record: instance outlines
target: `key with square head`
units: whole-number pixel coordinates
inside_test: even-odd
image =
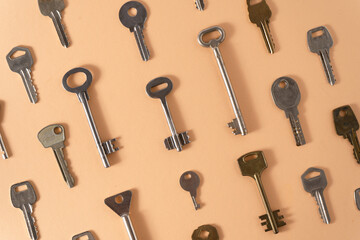
[[[41,12],[43,16],[49,16],[52,20],[56,30],[61,43],[65,48],[69,47],[69,42],[66,35],[64,28],[64,27],[61,22],[62,17],[61,14],[65,7],[64,0],[38,0],[38,4]]]
[[[41,130],[38,134],[38,138],[39,140],[45,148],[49,148],[50,147],[52,148],[65,181],[70,188],[74,187],[74,180],[70,173],[68,169],[68,165],[65,159],[64,158],[63,148],[65,147],[64,143],[65,139],[65,130],[63,126],[59,124],[54,124],[46,127]]]
[[[84,237],[87,237],[87,239],[85,238],[86,240],[95,240],[94,236],[93,235],[90,231],[87,231],[76,235],[72,237],[72,240],[79,240],[84,239]]]
[[[333,110],[333,115],[336,131],[338,135],[348,139],[349,141],[353,146],[353,150],[354,156],[357,161],[358,164],[360,164],[360,146],[356,131],[360,130],[359,129],[359,124],[357,119],[353,111],[349,105],[346,105]]]
[[[32,215],[33,211],[33,209],[32,205],[37,201],[37,197],[34,189],[30,182],[26,181],[24,182],[18,183],[11,186],[10,191],[10,195],[12,203],[13,206],[22,210],[25,218],[26,223],[30,236],[31,239],[34,240],[38,239],[37,229],[36,228],[35,224],[35,220]],[[23,191],[22,188],[27,188]]]
[[[191,198],[193,202],[195,209],[196,210],[198,210],[200,208],[200,204],[198,204],[196,200],[197,192],[197,188],[199,187],[200,183],[200,179],[198,175],[194,172],[192,171],[188,171],[184,173],[183,173],[180,178],[180,184],[182,188],[186,191],[190,192]]]
[[[265,221],[260,224],[262,225],[266,225],[267,228],[264,230],[267,232],[272,230],[276,235],[279,231],[278,228],[287,224],[281,219],[285,218],[281,215],[279,215],[280,210],[272,211],[261,179],[261,174],[268,166],[264,155],[262,151],[255,151],[246,154],[242,156],[238,159],[238,163],[243,176],[247,176],[252,177],[255,181],[259,191],[263,203],[266,211],[266,213],[258,218]]]
[[[311,52],[318,54],[320,56],[323,66],[328,81],[332,86],[334,85],[336,81],[335,76],[334,76],[332,67],[329,53],[330,49],[333,45],[333,41],[331,36],[329,32],[326,27],[322,26],[315,28],[308,31],[307,36],[308,45]]]
[[[90,71],[84,68],[74,68],[65,74],[62,81],[64,89],[72,93],[76,93],[83,107],[96,145],[102,161],[105,168],[110,167],[110,165],[107,156],[108,155],[115,152],[120,149],[112,144],[117,140],[113,139],[102,142],[101,141],[100,137],[98,132],[88,103],[89,97],[87,90],[90,86],[92,82],[93,77]],[[86,75],[86,80],[83,85],[76,87],[70,87],[68,84],[68,78],[72,75],[77,73],[82,73]]]
[[[217,230],[214,226],[210,225],[203,225],[194,230],[194,231],[192,235],[192,240],[219,240],[219,236]]]
[[[197,9],[201,11],[203,11],[205,7],[204,0],[195,0],[195,4]]]
[[[122,218],[124,223],[130,240],[137,240],[137,237],[130,218],[130,207],[132,196],[132,192],[129,190],[113,196],[106,199],[105,200],[105,204],[109,207]]]
[[[148,61],[150,57],[150,54],[148,49],[145,43],[144,38],[143,31],[145,22],[147,19],[147,12],[145,7],[140,2],[134,1],[129,1],[122,6],[119,12],[119,17],[122,24],[126,27],[130,29],[130,32],[133,32],[142,58],[144,61]],[[132,9],[136,9],[136,15],[134,16],[129,15],[129,11]]]
[[[322,169],[314,168],[312,167],[305,171],[303,175],[301,177],[303,186],[305,191],[312,194],[311,195],[316,198],[315,199],[318,205],[321,218],[322,218],[324,223],[329,224],[331,220],[323,194],[323,192],[327,185],[327,181],[325,173]],[[309,174],[315,174],[313,173],[318,173],[320,174],[314,177],[309,176]]]
[[[262,35],[269,53],[273,54],[275,51],[275,47],[269,26],[269,23],[272,13],[268,5],[265,0],[262,0],[262,1],[258,3],[252,4],[252,0],[247,0],[248,9],[250,21],[258,26],[261,30]]]
[[[28,48],[20,47],[15,47],[10,51],[6,57],[9,66],[11,70],[12,71],[18,73],[21,77],[23,81],[25,88],[31,102],[35,104],[38,101],[37,94],[35,87],[33,84],[31,76],[31,68],[33,64],[33,59],[30,51]],[[17,57],[14,58],[11,56],[17,52],[24,52],[24,55]]]
[[[299,103],[301,98],[301,94],[298,86],[295,80],[288,77],[283,77],[276,79],[272,86],[271,91],[273,99],[277,107],[284,111],[286,116],[290,121],[290,122],[297,146],[305,145],[306,143],[305,139],[300,122],[299,117],[298,119],[299,112],[297,107]]]
[[[354,196],[356,205],[358,210],[360,211],[360,188],[359,188],[355,190]]]
[[[199,33],[198,37],[198,41],[200,45],[204,47],[208,47],[212,48],[220,70],[228,94],[231,102],[234,113],[236,118],[231,121],[233,122],[228,123],[228,127],[232,129],[235,135],[241,134],[242,135],[246,135],[247,131],[243,117],[234,91],[229,77],[226,68],[220,51],[219,46],[225,39],[225,33],[224,29],[218,26],[214,26],[203,30]],[[220,33],[220,35],[217,39],[213,39],[207,42],[203,39],[205,35],[216,31]]]
[[[165,77],[160,77],[155,79],[154,79],[147,84],[146,89],[147,94],[152,98],[161,100],[162,107],[165,114],[166,118],[168,124],[172,135],[164,140],[165,147],[169,150],[175,149],[179,152],[182,151],[182,147],[187,144],[190,143],[189,138],[188,132],[186,131],[178,134],[176,130],[175,125],[172,118],[171,113],[166,100],[166,96],[170,93],[173,87],[172,81]],[[153,89],[155,88],[166,83],[166,88],[159,90]]]

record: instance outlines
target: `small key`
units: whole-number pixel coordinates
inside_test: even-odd
[[[194,231],[192,235],[192,240],[219,240],[219,236],[217,230],[214,226],[210,225],[203,225],[194,230]]]
[[[137,240],[137,237],[131,221],[129,213],[132,196],[132,192],[129,190],[113,196],[106,199],[105,200],[105,204],[109,207],[122,218],[124,223],[130,240]]]
[[[311,193],[311,195],[316,198],[315,199],[318,205],[321,218],[322,218],[324,223],[329,224],[331,220],[323,194],[323,192],[327,185],[327,181],[326,176],[323,170],[322,169],[314,168],[309,168],[301,177],[303,186],[306,192]],[[307,176],[312,173],[319,173],[319,175],[311,178],[307,178]]]
[[[195,0],[195,4],[197,9],[201,11],[203,11],[205,7],[204,0]]]
[[[238,163],[243,176],[248,176],[254,178],[262,199],[262,201],[266,210],[266,213],[258,218],[265,221],[260,224],[262,225],[266,225],[266,229],[265,232],[272,230],[275,234],[279,233],[278,228],[287,224],[281,219],[285,218],[281,215],[279,215],[280,210],[272,211],[261,180],[261,174],[268,166],[264,155],[262,151],[251,152],[246,154],[242,156],[238,159]]]
[[[360,211],[360,188],[356,189],[354,194],[355,200],[356,205],[358,210]]]
[[[333,115],[336,131],[338,135],[348,139],[353,146],[354,147],[353,151],[355,159],[356,159],[358,164],[360,164],[360,146],[356,131],[359,130],[359,124],[355,115],[353,111],[349,105],[346,105],[333,110]]]
[[[119,17],[122,24],[126,27],[130,29],[130,32],[133,32],[142,58],[144,61],[148,61],[150,57],[150,54],[148,49],[145,43],[143,34],[144,24],[147,19],[147,12],[144,6],[140,3],[136,1],[129,1],[122,6],[119,12]],[[129,15],[129,10],[131,9],[136,9],[136,15],[134,16]]]
[[[229,128],[233,129],[233,134],[238,135],[238,134],[245,135],[247,134],[247,131],[243,117],[234,91],[226,69],[219,47],[219,46],[225,39],[225,33],[224,29],[218,26],[214,26],[203,30],[199,33],[198,37],[198,41],[201,46],[206,47],[211,47],[214,53],[224,81],[232,106],[236,118],[232,120],[233,121],[227,124]],[[205,35],[216,31],[220,33],[219,38],[210,40],[209,42],[205,42],[203,38]]]
[[[163,77],[158,78],[154,79],[147,84],[146,89],[147,94],[152,98],[156,99],[160,99],[172,136],[165,139],[164,142],[165,146],[169,151],[176,148],[178,152],[182,151],[182,147],[187,144],[190,143],[188,133],[187,131],[178,134],[175,127],[166,99],[166,97],[171,91],[173,87],[172,81],[170,79]],[[163,84],[167,84],[166,88],[157,91],[152,89]]]
[[[69,42],[66,35],[64,28],[64,27],[61,22],[62,17],[61,15],[61,11],[63,11],[65,7],[64,0],[38,0],[39,7],[41,12],[43,16],[49,16],[52,20],[54,24],[56,30],[61,43],[65,48],[69,47]]]
[[[64,143],[65,139],[65,130],[63,126],[59,124],[53,124],[55,125],[50,125],[42,129],[38,134],[38,138],[39,140],[45,148],[49,148],[50,147],[52,148],[65,181],[70,188],[74,187],[74,180],[70,173],[68,169],[68,166],[66,161],[64,158],[63,148],[65,147]]]
[[[15,47],[10,51],[6,57],[9,66],[11,70],[12,71],[18,73],[21,77],[23,81],[25,88],[31,102],[35,104],[38,101],[36,89],[34,85],[33,84],[31,77],[31,68],[33,64],[33,59],[30,51],[28,48],[20,47]],[[20,52],[24,52],[24,55],[14,58],[11,56],[15,53],[19,51]]]
[[[192,171],[188,171],[184,173],[183,173],[180,178],[180,184],[182,188],[186,191],[190,192],[191,197],[196,211],[197,210],[200,208],[200,204],[198,204],[196,200],[197,192],[197,188],[199,187],[200,183],[200,179],[198,175],[194,172]]]
[[[273,99],[277,107],[284,111],[286,116],[290,121],[293,132],[297,146],[305,145],[306,143],[305,139],[300,122],[298,117],[299,113],[297,106],[298,106],[301,98],[301,94],[296,81],[288,77],[281,77],[274,82],[271,89]]]
[[[10,193],[12,204],[15,208],[20,208],[23,212],[28,229],[30,236],[31,240],[36,240],[38,239],[37,230],[35,224],[35,220],[32,215],[33,211],[33,209],[32,205],[37,201],[37,197],[34,189],[30,182],[26,181],[11,186]],[[25,187],[27,188],[24,190],[20,190],[20,188],[24,188]]]
[[[88,240],[95,240],[95,239],[91,232],[87,231],[76,235],[72,237],[72,240],[82,240],[80,239]],[[84,237],[88,237],[86,238],[84,239]]]
[[[331,36],[329,32],[326,27],[322,26],[315,28],[308,31],[307,36],[308,45],[311,52],[318,54],[320,56],[323,66],[328,81],[332,86],[334,85],[336,81],[335,76],[334,76],[332,67],[329,53],[330,49],[333,45],[333,41]],[[319,36],[318,34],[320,31],[321,35]]]
[[[265,0],[262,0],[261,2],[254,4],[251,3],[251,0],[247,0],[248,9],[250,21],[258,26],[261,30],[262,35],[269,53],[273,54],[275,51],[275,47],[272,36],[270,31],[269,24],[272,13],[268,5]]]

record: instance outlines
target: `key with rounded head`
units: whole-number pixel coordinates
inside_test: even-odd
[[[283,77],[276,79],[272,86],[271,91],[273,99],[277,107],[284,111],[286,116],[290,121],[290,122],[297,146],[305,145],[306,143],[305,139],[300,122],[299,117],[298,119],[299,112],[297,107],[299,103],[301,98],[301,94],[298,86],[295,80],[288,77]]]
[[[90,71],[84,68],[74,68],[65,74],[62,81],[64,89],[72,93],[76,93],[80,102],[82,103],[90,128],[102,161],[105,168],[110,167],[110,165],[107,156],[108,155],[115,152],[119,150],[119,147],[114,147],[113,143],[117,139],[113,139],[103,142],[102,143],[98,132],[88,103],[89,97],[87,90],[90,86],[92,82],[93,77]],[[83,85],[76,87],[70,87],[68,84],[68,78],[72,75],[77,73],[82,73],[86,75],[86,80]]]
[[[214,26],[203,30],[199,33],[198,37],[198,41],[200,45],[204,47],[208,47],[212,48],[225,84],[232,106],[236,118],[231,121],[233,122],[228,123],[228,127],[233,129],[233,133],[236,135],[240,134],[242,135],[246,135],[247,131],[243,117],[234,91],[229,77],[226,68],[220,51],[219,46],[225,39],[225,33],[224,29],[218,26]],[[213,39],[207,42],[204,41],[203,36],[216,31],[220,33],[220,35],[217,39]]]
[[[194,231],[192,235],[192,240],[219,240],[219,236],[217,230],[214,226],[210,225],[203,225],[194,230]]]
[[[87,231],[76,235],[72,237],[72,240],[79,240],[83,239],[90,240],[95,240],[95,239],[91,232],[89,231]],[[88,237],[86,238],[83,237]]]
[[[360,211],[360,188],[359,188],[355,190],[354,197],[356,205],[358,210]]]
[[[193,202],[195,209],[196,210],[198,210],[200,208],[200,204],[198,204],[196,200],[197,192],[197,188],[199,187],[200,183],[200,179],[198,175],[194,172],[192,171],[188,171],[184,173],[183,173],[180,178],[180,184],[182,188],[186,191],[190,192],[191,198]]]
[[[49,148],[50,147],[52,148],[65,181],[70,188],[74,187],[74,180],[70,173],[68,169],[68,165],[65,159],[64,158],[63,148],[65,147],[64,143],[65,139],[65,130],[63,126],[59,124],[54,124],[46,127],[41,130],[38,134],[38,138],[39,140],[45,148]]]
[[[315,199],[318,205],[320,214],[322,219],[324,223],[329,224],[331,220],[323,194],[323,192],[327,185],[327,181],[325,173],[322,169],[315,168],[311,168],[307,169],[301,177],[303,186],[305,191],[312,194],[311,195],[316,198]],[[317,173],[320,174],[314,177],[308,176],[310,174],[315,174],[313,173]]]
[[[142,3],[135,1],[129,1],[122,6],[119,12],[119,17],[122,24],[126,27],[130,29],[130,32],[133,32],[142,58],[144,61],[148,61],[150,57],[150,54],[148,49],[145,43],[144,38],[143,31],[145,22],[147,19],[147,13],[146,9]],[[129,15],[129,11],[132,9],[136,9],[136,15],[134,16]]]

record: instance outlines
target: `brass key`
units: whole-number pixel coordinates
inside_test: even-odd
[[[203,225],[194,230],[194,231],[192,235],[192,240],[219,240],[219,236],[217,230],[214,226],[210,225]]]

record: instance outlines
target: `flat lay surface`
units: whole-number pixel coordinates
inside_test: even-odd
[[[349,104],[360,120],[360,85],[358,69],[360,60],[359,21],[360,2],[356,0],[347,1],[323,0],[312,1],[266,0],[273,14],[270,20],[270,28],[275,44],[275,54],[269,55],[259,28],[250,22],[245,0],[205,0],[205,9],[202,13],[195,8],[194,1],[156,0],[141,1],[146,8],[148,16],[144,31],[145,40],[150,52],[150,60],[143,63],[133,34],[119,22],[119,10],[126,1],[66,0],[62,18],[70,44],[68,49],[62,47],[51,19],[41,14],[37,1],[0,1],[0,57],[1,86],[0,91],[0,129],[9,153],[9,159],[0,160],[0,233],[3,240],[30,239],[22,212],[11,205],[10,187],[16,183],[30,180],[38,197],[33,213],[39,233],[39,239],[63,240],[88,230],[99,240],[128,238],[122,219],[104,204],[104,199],[127,190],[133,191],[130,215],[139,240],[191,239],[192,232],[201,225],[210,224],[216,226],[221,239],[339,239],[357,239],[360,234],[360,214],[355,205],[354,192],[360,185],[360,165],[356,162],[350,142],[336,134],[332,113],[333,109]],[[88,90],[90,107],[102,140],[118,138],[116,144],[121,150],[108,156],[111,168],[104,168],[94,142],[83,108],[76,95],[65,90],[62,85],[63,74],[76,67],[86,67],[93,75],[93,82]],[[227,125],[234,117],[219,69],[211,49],[200,46],[196,39],[200,31],[216,24],[225,30],[227,39],[219,46],[248,129],[248,136],[233,135]],[[242,176],[237,159],[246,153],[259,150],[264,152],[268,165],[261,178],[273,210],[279,209],[287,225],[279,228],[279,235],[264,231],[259,218],[265,211],[253,178]],[[306,141],[305,145],[297,147],[288,120],[272,99],[271,86],[276,79],[283,76],[292,77],[297,83],[301,93],[299,116]],[[159,100],[150,98],[144,89],[150,80],[162,76],[171,79],[174,86],[167,99],[177,131],[189,131],[191,143],[184,146],[182,152],[165,149],[163,142],[170,132]],[[76,186],[70,189],[64,181],[51,148],[44,148],[37,138],[38,131],[51,124],[63,124],[66,136],[64,153]],[[38,92],[38,103],[30,103],[20,76],[10,70],[5,57],[16,45],[29,48],[33,57],[32,78]],[[328,83],[319,56],[309,51],[306,36],[308,30],[322,25],[327,27],[335,43],[330,50],[330,57],[337,82],[332,86]],[[314,198],[304,190],[300,176],[311,166],[325,170],[328,183],[324,194],[331,218],[331,224],[327,225],[322,222]],[[196,172],[200,178],[197,200],[201,208],[195,211],[190,195],[180,187],[180,175],[189,170]]]

